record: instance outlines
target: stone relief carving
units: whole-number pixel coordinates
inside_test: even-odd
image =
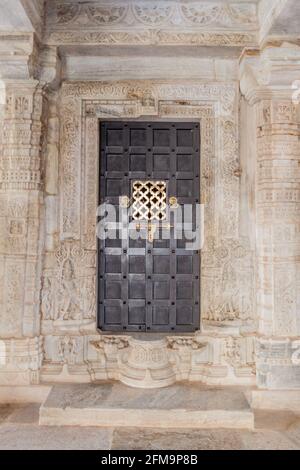
[[[194,44],[240,46],[253,45],[257,43],[256,33],[258,26],[256,6],[250,3],[236,3],[232,6],[219,2],[210,3],[200,2],[167,1],[163,2],[159,1],[152,1],[150,6],[147,1],[133,1],[126,4],[120,1],[108,2],[87,2],[81,3],[53,1],[48,3],[46,31],[46,40],[48,44],[79,43],[114,44],[183,44],[190,45]]]
[[[116,24],[124,26],[134,26],[140,24],[144,24],[150,26],[179,26],[192,24],[198,27],[215,26],[240,26],[256,29],[258,20],[256,8],[254,4],[250,3],[239,3],[237,2],[233,5],[228,5],[217,1],[213,3],[195,1],[182,3],[177,1],[152,1],[150,6],[147,1],[136,1],[128,2],[127,5],[120,1],[107,2],[62,3],[58,0],[51,3],[48,7],[49,26],[53,27],[63,25],[80,25],[84,24],[90,27],[97,24],[111,26]]]
[[[190,45],[227,46],[243,47],[250,46],[255,46],[257,43],[256,35],[251,33],[219,33],[203,32],[199,33],[187,32],[179,32],[155,30],[145,31],[138,31],[136,32],[121,32],[117,31],[109,32],[108,31],[102,32],[63,32],[53,32],[49,33],[46,40],[48,45],[75,44],[122,45]]]
[[[274,280],[275,286],[275,304],[274,333],[280,335],[293,335],[297,329],[297,277],[295,269],[279,269],[281,268],[275,270]]]
[[[57,251],[53,254],[49,254],[44,272],[41,299],[41,303],[42,319],[46,321],[52,321],[60,324],[66,321],[74,321],[78,323],[87,322],[95,318],[96,303],[95,272],[95,257],[94,253],[87,252],[78,244],[70,243],[66,243],[61,245]]]
[[[253,308],[254,302],[254,256],[249,247],[249,241],[245,239],[236,240],[232,239],[223,239],[217,242],[215,238],[210,238],[205,249],[202,252],[202,261],[203,265],[202,278],[202,291],[206,294],[203,295],[202,314],[202,318],[210,322],[250,322],[255,320]]]
[[[104,335],[99,339],[90,341],[90,344],[98,351],[105,351],[107,355],[108,353],[109,355],[109,351],[114,350],[120,350],[128,347],[129,345],[129,337],[125,337]]]
[[[1,339],[0,356],[1,371],[0,376],[0,385],[17,385],[15,386],[22,385],[39,384],[39,373],[43,357],[43,337],[38,337],[34,338],[10,339]]]
[[[84,350],[85,344],[84,337],[76,334],[63,334],[61,335],[46,335],[44,338],[44,359],[41,371],[41,377],[43,381],[52,381],[63,382],[67,381],[74,382],[86,382],[88,375],[87,365],[85,362]]]
[[[191,350],[198,350],[203,348],[207,346],[207,343],[202,343],[198,341],[193,337],[181,337],[177,336],[179,337],[168,337],[167,340],[167,347],[170,349],[176,350],[180,350],[182,348],[187,348]]]
[[[160,25],[166,22],[169,18],[173,10],[171,3],[162,4],[156,1],[151,4],[152,5],[147,5],[147,3],[140,3],[132,4],[132,8],[134,13],[137,20],[147,25]]]
[[[77,18],[80,11],[80,5],[73,4],[58,4],[57,7],[57,24],[67,24],[72,22]]]
[[[241,339],[230,336],[225,339],[224,345],[223,356],[223,357],[227,363],[233,367],[239,366],[241,363],[241,351],[240,340]]]
[[[245,24],[251,24],[255,25],[257,21],[256,13],[253,8],[253,5],[238,4],[234,5],[211,3],[204,3],[199,3],[183,4],[181,7],[182,14],[187,20],[194,24],[205,26],[215,24],[223,25]]]
[[[73,364],[76,362],[76,358],[77,356],[80,351],[80,342],[78,337],[73,337],[65,336],[63,337],[59,337],[57,344],[58,350],[58,355],[59,359],[62,363]]]
[[[119,23],[124,17],[128,9],[127,5],[122,5],[117,5],[96,6],[88,5],[87,8],[87,13],[91,21],[93,21],[100,25],[112,24]]]

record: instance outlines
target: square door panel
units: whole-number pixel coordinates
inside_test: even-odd
[[[181,305],[176,307],[176,323],[180,325],[188,325],[193,323],[193,309],[191,305],[185,304],[186,305]]]
[[[121,324],[122,320],[122,310],[121,306],[105,306],[104,309],[104,317],[105,323],[109,324],[107,325]]]
[[[130,278],[129,281],[129,299],[145,299],[146,291],[146,285],[145,280],[139,280]]]
[[[182,300],[185,299],[190,300],[193,296],[193,286],[192,281],[177,281],[176,286],[176,297],[178,300]]]
[[[142,129],[131,129],[130,132],[130,146],[136,146],[145,147],[146,145],[147,139],[146,141],[147,137],[146,129],[140,128]]]
[[[108,154],[107,157],[106,161],[107,163],[106,167],[107,171],[121,172],[127,170],[127,159],[124,158],[122,154]]]
[[[146,240],[142,238],[138,238],[136,239],[130,238],[129,241],[129,247],[132,248],[140,249],[144,249],[146,245]]]
[[[178,197],[192,197],[193,195],[193,188],[194,184],[193,180],[188,179],[184,179],[180,180],[181,179],[177,180],[177,193]]]
[[[106,273],[120,273],[121,271],[121,256],[113,255],[106,255],[105,258],[105,269]]]
[[[153,324],[156,325],[168,325],[170,321],[170,317],[169,308],[168,306],[164,306],[158,305],[153,307],[152,312]]]
[[[132,273],[142,274],[145,273],[145,265],[146,261],[145,256],[138,256],[130,255],[129,258],[129,272]]]
[[[193,145],[193,129],[188,129],[190,128],[186,129],[178,129],[177,132],[177,146],[180,147],[192,147]]]
[[[122,285],[120,281],[108,281],[108,279],[105,283],[105,298],[108,299],[120,299],[122,296]]]
[[[146,155],[144,154],[131,154],[130,157],[130,171],[135,172],[146,172]]]
[[[121,196],[122,194],[122,186],[123,180],[121,179],[107,179],[106,182],[106,194],[108,197],[111,196]]]
[[[159,256],[153,255],[153,273],[156,274],[168,274],[170,271],[170,257],[168,256],[161,255]]]
[[[169,171],[170,167],[170,156],[167,154],[154,154],[153,157],[153,170],[156,171],[162,171],[166,172]]]
[[[193,272],[193,257],[188,255],[178,255],[176,260],[177,268],[177,274],[192,274]]]
[[[106,138],[107,146],[122,146],[123,144],[123,130],[122,128],[119,128],[115,129],[107,129]]]
[[[154,282],[153,285],[153,298],[156,300],[168,300],[170,297],[170,283],[166,281],[160,281],[158,282]]]
[[[167,129],[154,129],[153,132],[153,143],[154,147],[166,147],[170,146],[170,131]]]
[[[177,155],[177,171],[180,172],[192,172],[193,170],[193,156],[191,155]]]
[[[128,323],[131,324],[140,325],[144,325],[146,320],[146,307],[144,306],[129,306],[128,313]]]

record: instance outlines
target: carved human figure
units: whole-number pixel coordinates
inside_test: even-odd
[[[73,264],[71,260],[67,259],[63,265],[61,279],[59,288],[58,293],[59,317],[60,320],[64,320],[73,319],[76,317],[76,312],[78,307],[77,294],[77,289],[75,277]]]
[[[93,318],[95,315],[95,283],[90,279],[85,279],[83,283],[83,287],[81,290],[80,296],[81,304],[81,310],[83,317],[83,318],[88,319]]]
[[[48,277],[44,278],[44,283],[42,293],[42,300],[41,307],[42,315],[43,319],[48,320],[52,320],[54,316],[53,307],[52,286],[50,279]]]

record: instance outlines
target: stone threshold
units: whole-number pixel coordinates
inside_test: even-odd
[[[212,429],[216,428],[249,429],[254,429],[254,414],[242,390],[228,388],[224,389],[206,388],[202,384],[178,383],[169,387],[158,389],[143,389],[131,388],[117,382],[106,382],[108,383],[84,384],[54,385],[44,404],[40,407],[39,425],[58,426],[80,426],[161,428]]]

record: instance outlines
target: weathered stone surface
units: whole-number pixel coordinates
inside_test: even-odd
[[[253,428],[254,416],[244,395],[241,391],[231,390],[206,390],[198,384],[178,384],[158,390],[142,390],[130,388],[120,384],[109,384],[55,386],[40,410],[40,425],[77,425],[112,426],[116,427],[123,426],[156,427],[169,428],[173,427],[186,428]]]
[[[0,449],[35,449],[39,450],[48,449],[80,449],[147,450],[237,450],[241,449],[300,450],[300,437],[299,433],[300,425],[299,417],[292,413],[273,412],[257,412],[255,418],[255,431],[228,429],[186,429],[172,428],[168,429],[150,428],[137,428],[127,427],[117,428],[59,427],[40,426],[37,422],[37,405],[22,405],[1,407],[0,412],[4,419],[0,421]]]
[[[109,449],[111,440],[112,431],[107,429],[85,428],[75,428],[69,427],[65,428],[59,427],[44,427],[31,425],[5,424],[0,427],[0,450],[58,450],[62,449],[67,450],[101,450]]]
[[[186,431],[171,429],[167,431],[156,429],[141,429],[137,428],[133,429],[126,428],[124,429],[116,429],[113,434],[112,450],[159,450],[161,449],[168,450],[233,450],[242,449],[242,440],[239,432],[234,430],[227,432],[215,430],[186,430]]]

